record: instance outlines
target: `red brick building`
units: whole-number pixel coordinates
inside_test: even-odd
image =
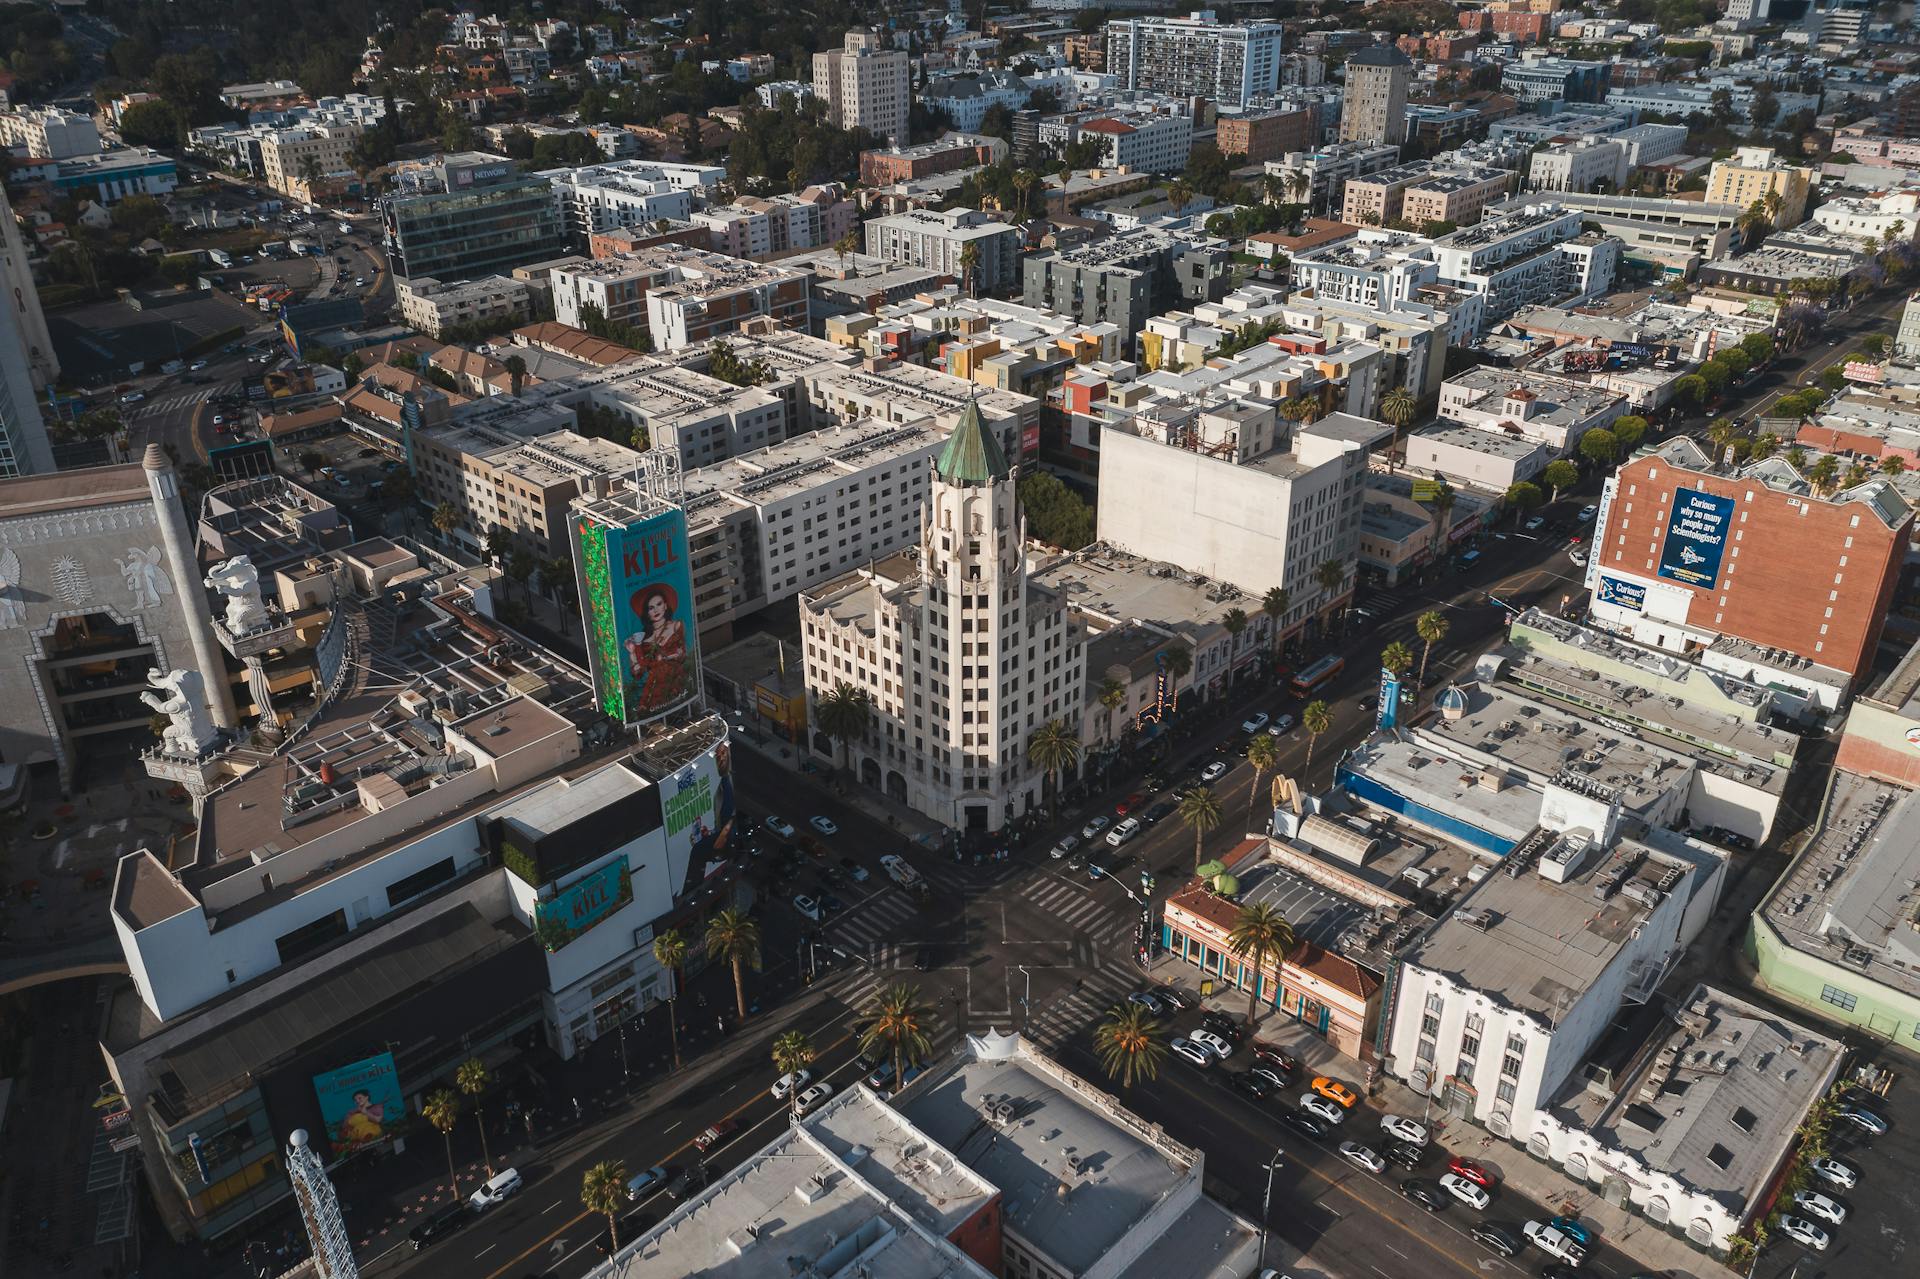
[[[1858,678],[1869,670],[1906,555],[1915,518],[1889,482],[1878,478],[1817,496],[1782,456],[1736,470],[1714,466],[1692,440],[1679,440],[1621,467],[1603,491],[1588,579],[1594,621],[1673,652],[1701,650],[1723,635],[1792,654]]]
[[[991,163],[993,158],[987,145],[957,144],[942,140],[911,147],[869,150],[861,153],[859,159],[860,180],[868,186],[884,186]]]
[[[1312,133],[1313,111],[1302,109],[1218,116],[1216,145],[1224,156],[1245,156],[1247,163],[1262,163],[1289,153],[1309,149]]]
[[[1507,35],[1522,43],[1542,43],[1547,39],[1552,23],[1552,16],[1543,12],[1477,10],[1459,10],[1460,27],[1466,31]]]

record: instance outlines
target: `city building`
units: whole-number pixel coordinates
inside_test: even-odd
[[[549,178],[522,174],[515,162],[496,156],[470,152],[447,156],[402,176],[401,184],[380,200],[385,250],[395,277],[427,276],[439,280],[460,280],[480,275],[507,273],[514,267],[560,256],[567,243],[566,227],[555,204]]]
[[[1495,121],[1488,127],[1488,142],[1522,142],[1528,148],[1544,143],[1575,140],[1587,136],[1612,137],[1631,128],[1636,114],[1611,102],[1601,105],[1561,110],[1546,114],[1536,111],[1514,115]]]
[[[1726,75],[1716,75],[1708,79],[1640,85],[1636,87],[1610,89],[1605,99],[1609,106],[1646,115],[1655,114],[1683,119],[1715,113],[1717,94],[1727,93],[1736,121],[1751,124],[1755,101],[1764,101],[1759,92],[1762,87],[1768,89],[1774,103],[1774,120],[1761,123],[1774,124],[1797,111],[1820,111],[1821,95]]]
[[[452,536],[477,554],[490,555],[486,535],[496,527],[508,533],[520,547],[546,559],[569,556],[567,518],[571,502],[601,482],[633,473],[641,455],[635,450],[609,440],[589,438],[567,428],[523,439],[493,427],[457,424],[447,429],[409,432],[413,472],[420,501],[431,510],[446,502],[464,517]]]
[[[60,366],[45,319],[20,230],[5,190],[0,188],[0,284],[8,294],[5,312],[14,318],[0,333],[0,479],[30,473],[44,473],[54,470],[51,444],[40,406],[43,396],[58,378]]]
[[[1245,108],[1255,97],[1278,89],[1283,29],[1278,21],[1220,23],[1209,10],[1186,17],[1146,17],[1109,20],[1106,27],[1105,70],[1123,90],[1145,89],[1173,95],[1206,97],[1224,108]]]
[[[178,168],[175,159],[150,147],[123,147],[112,150],[54,160],[16,159],[11,174],[16,183],[43,183],[61,195],[89,199],[103,206],[111,206],[127,196],[140,195],[159,197],[172,193],[178,184]]]
[[[1894,338],[1894,354],[1910,361],[1920,361],[1920,292],[1908,299],[1902,311],[1898,328]],[[0,202],[0,215],[5,213],[4,204]]]
[[[365,131],[359,123],[312,124],[269,132],[258,140],[263,180],[276,191],[311,203],[346,180],[352,172],[354,146]]]
[[[1523,374],[1496,366],[1480,365],[1446,379],[1442,386],[1437,410],[1439,417],[1466,426],[1543,443],[1557,456],[1573,454],[1586,431],[1606,426],[1629,410],[1624,397],[1605,388],[1531,371]]]
[[[1093,140],[1101,146],[1101,152],[1094,167],[1158,174],[1176,174],[1186,167],[1192,144],[1193,124],[1189,116],[1163,113],[1115,113],[1084,120],[1073,127],[1075,140]]]
[[[1400,237],[1382,240],[1364,240],[1329,245],[1294,254],[1290,273],[1297,293],[1310,291],[1315,299],[1347,303],[1371,309],[1390,310],[1413,299],[1423,287],[1438,282],[1438,268],[1427,244]]]
[[[1346,62],[1346,83],[1338,134],[1338,142],[1398,146],[1406,137],[1407,120],[1406,109],[1407,90],[1412,76],[1412,64],[1407,55],[1394,46],[1376,46],[1356,51]]]
[[[1553,202],[1580,213],[1584,221],[1620,241],[1622,260],[1656,268],[1665,275],[1691,279],[1702,265],[1731,254],[1743,208],[1686,199],[1667,199],[1566,191],[1554,193]],[[1518,198],[1496,211],[1502,213],[1525,207],[1527,198]]]
[[[630,427],[644,429],[650,450],[676,453],[685,472],[775,444],[786,438],[797,425],[785,397],[765,387],[738,387],[663,356],[616,363],[577,377],[556,391],[559,403],[591,402],[596,408],[616,415]]]
[[[472,325],[491,331],[525,322],[532,316],[532,292],[526,282],[505,276],[488,276],[453,284],[422,276],[396,281],[395,293],[402,321],[417,330],[439,339],[449,328]]]
[[[1350,594],[1351,578],[1330,592],[1317,578],[1322,566],[1332,561],[1350,569],[1356,558],[1369,452],[1392,435],[1390,426],[1336,411],[1258,453],[1252,440],[1209,446],[1197,432],[1156,430],[1150,420],[1131,419],[1111,424],[1100,432],[1098,530],[1101,541],[1149,560],[1166,562],[1232,585],[1258,600],[1276,585],[1288,591],[1294,604],[1281,624],[1286,635]]]
[[[913,146],[863,151],[859,158],[860,182],[871,187],[884,186],[986,165],[995,161],[993,141],[950,134],[937,140]]]
[[[929,110],[944,112],[953,128],[965,133],[975,133],[980,129],[988,111],[998,105],[1012,112],[1026,106],[1036,85],[1064,86],[1068,93],[1059,106],[1072,108],[1073,80],[1063,77],[1030,80],[1011,71],[996,70],[973,74],[941,75],[930,80],[917,91],[918,102]]]
[[[799,193],[784,193],[770,197],[744,196],[731,205],[711,205],[692,216],[693,223],[710,229],[715,250],[736,257],[775,254],[834,245],[858,225],[858,209],[853,201],[844,197],[836,185],[811,186]]]
[[[92,116],[67,110],[57,106],[0,112],[0,148],[16,151],[29,159],[54,160],[100,153],[102,149],[100,136]]]
[[[1227,157],[1243,157],[1246,164],[1261,164],[1288,153],[1308,150],[1317,140],[1313,112],[1305,108],[1251,110],[1247,113],[1218,116],[1216,123],[1216,147]]]
[[[904,50],[888,48],[888,37],[876,30],[853,30],[845,34],[842,48],[813,54],[813,94],[825,104],[829,121],[841,129],[863,129],[893,145],[907,141],[910,100],[910,57]]]
[[[1523,105],[1560,102],[1571,103],[1597,103],[1609,98],[1611,63],[1586,61],[1530,53],[1520,61],[1507,64],[1502,71],[1501,90],[1517,98]]]
[[[1303,152],[1290,152],[1278,159],[1265,162],[1265,173],[1282,179],[1286,199],[1307,205],[1310,211],[1323,213],[1340,208],[1344,198],[1344,185],[1350,178],[1376,173],[1394,166],[1399,156],[1399,146],[1358,141],[1334,144]]]
[[[1624,144],[1614,139],[1587,136],[1576,140],[1548,145],[1532,155],[1527,176],[1528,190],[1584,192],[1600,190],[1614,192],[1620,189],[1632,167]]]
[[[1472,225],[1479,222],[1488,205],[1511,189],[1514,179],[1508,170],[1467,165],[1437,172],[1406,187],[1401,194],[1401,217],[1415,226],[1424,228],[1434,222],[1450,223],[1455,227]]]
[[[683,222],[691,218],[693,193],[707,191],[725,178],[723,166],[675,165],[636,160],[628,160],[579,168],[549,170],[537,175],[550,181],[553,198],[574,251],[587,251],[593,236],[622,228],[646,229],[664,220]]]
[[[870,257],[930,270],[966,283],[970,291],[994,293],[1009,289],[1018,284],[1022,238],[1020,230],[978,210],[958,208],[944,211],[915,210],[869,220],[864,226],[865,251]],[[970,270],[962,258],[970,247],[978,258]]]
[[[1142,330],[1149,318],[1180,302],[1214,301],[1226,293],[1226,248],[1218,241],[1178,237],[1153,229],[1135,229],[1070,249],[1029,256],[1022,262],[1024,304],[1075,317],[1086,324],[1111,323],[1129,336]]]
[[[1399,165],[1373,173],[1349,178],[1345,183],[1339,220],[1350,225],[1380,227],[1401,217],[1402,199],[1407,188],[1430,175],[1431,169],[1424,162]]]
[[[799,596],[807,690],[815,725],[819,700],[844,683],[864,692],[872,709],[872,724],[860,738],[840,744],[817,730],[809,745],[816,754],[840,763],[864,783],[957,830],[983,835],[1041,804],[1043,773],[1029,758],[1025,743],[1039,724],[1062,720],[1078,736],[1083,697],[1085,637],[1065,598],[1030,581],[1024,522],[1007,453],[969,401],[936,464],[916,550],[876,564]]]
[[[1709,203],[1734,205],[1744,210],[1759,202],[1763,204],[1776,227],[1795,227],[1804,220],[1807,201],[1816,179],[1816,170],[1786,163],[1769,147],[1740,147],[1732,159],[1716,161],[1710,171],[1705,199]]]
[[[1756,670],[1830,709],[1844,696],[1845,681],[1862,679],[1872,664],[1913,531],[1913,511],[1889,478],[1877,475],[1849,486],[1818,488],[1783,455],[1734,468],[1715,462],[1691,439],[1676,439],[1622,466],[1604,488],[1586,576],[1594,622],[1668,652],[1700,652],[1706,664],[1750,679]],[[1821,672],[1839,672],[1839,690]]]
[[[1620,256],[1620,242],[1612,237],[1584,232],[1581,213],[1551,202],[1530,204],[1517,211],[1483,219],[1478,225],[1456,231],[1431,242],[1440,282],[1485,296],[1485,322],[1496,324],[1524,305],[1555,303],[1570,298],[1587,299],[1602,296],[1612,288]]]
[[[1558,453],[1547,443],[1515,434],[1470,427],[1438,424],[1406,435],[1404,442],[1406,465],[1414,473],[1442,476],[1451,483],[1469,485],[1489,495],[1503,496],[1512,484],[1534,479]]]

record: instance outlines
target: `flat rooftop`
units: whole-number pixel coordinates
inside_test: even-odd
[[[1521,387],[1532,394],[1534,407],[1527,420],[1569,425],[1584,421],[1610,407],[1622,403],[1623,397],[1615,391],[1562,378],[1534,373],[1518,374],[1512,370],[1482,365],[1448,378],[1446,383],[1477,394],[1470,407],[1476,410],[1498,412],[1486,406],[1486,400],[1503,398]]]
[[[1763,917],[1797,949],[1846,968],[1913,997],[1920,997],[1920,909],[1913,898],[1911,884],[1920,877],[1920,794],[1845,771],[1835,771],[1824,824],[1761,906]]]
[[[811,491],[880,464],[944,445],[948,435],[935,427],[931,417],[900,422],[877,421],[869,418],[808,432],[767,447],[687,472],[683,486],[690,516],[696,517],[703,512],[703,499],[714,497],[767,507],[802,492]]]
[[[1521,436],[1470,426],[1449,426],[1436,429],[1427,429],[1413,433],[1418,437],[1512,461],[1521,461],[1547,446],[1541,442]]]
[[[1481,768],[1441,754],[1431,746],[1378,733],[1351,750],[1342,762],[1342,767],[1436,813],[1461,816],[1478,829],[1510,846],[1518,844],[1537,825],[1542,805],[1543,792],[1531,786],[1513,784],[1511,778],[1497,791],[1482,785]]]
[[[1061,594],[1071,608],[1117,626],[1137,619],[1198,637],[1210,633],[1235,606],[1251,613],[1258,602],[1228,584],[1213,582],[1180,569],[1096,544],[1070,555],[1036,551],[1031,562],[1030,576]]]

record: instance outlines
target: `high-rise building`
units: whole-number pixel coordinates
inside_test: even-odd
[[[1895,338],[1894,352],[1896,356],[1911,360],[1920,360],[1920,293],[1915,293],[1905,304]]]
[[[514,267],[562,255],[567,245],[566,228],[546,176],[523,174],[515,161],[486,153],[472,152],[446,156],[402,175],[400,188],[380,200],[387,257],[396,277],[428,276],[445,281],[508,272]]]
[[[827,104],[829,121],[843,129],[862,128],[896,146],[907,141],[910,100],[910,57],[905,51],[886,48],[884,35],[874,30],[847,31],[842,49],[816,53],[813,58],[814,94]]]
[[[6,289],[5,312],[13,317],[12,323],[0,326],[0,477],[54,470],[51,446],[39,404],[39,393],[58,377],[59,367],[26,257],[24,244],[4,189],[0,191],[0,280]]]
[[[1340,142],[1366,142],[1396,145],[1405,139],[1407,92],[1413,69],[1408,55],[1391,46],[1377,46],[1356,52],[1346,62],[1346,85],[1339,130]]]
[[[1705,199],[1707,203],[1731,205],[1747,210],[1755,201],[1765,202],[1771,194],[1779,197],[1779,208],[1766,208],[1776,227],[1793,227],[1803,220],[1807,201],[1815,179],[1815,169],[1783,163],[1771,147],[1740,147],[1732,159],[1716,161],[1711,167]]]
[[[821,733],[810,744],[822,756],[844,761],[850,773],[935,820],[969,832],[988,833],[1041,804],[1043,773],[1027,756],[1033,731],[1058,720],[1077,736],[1083,695],[1085,637],[1065,597],[1030,580],[1023,518],[1005,451],[971,400],[936,463],[916,549],[799,595],[810,722],[818,724],[818,704],[843,684],[865,693],[872,710],[869,730],[841,746]]]
[[[1277,22],[1218,23],[1210,12],[1200,12],[1186,18],[1154,17],[1114,20],[1106,26],[1106,71],[1116,76],[1120,87],[1211,98],[1221,107],[1243,108],[1254,96],[1272,92],[1279,84],[1282,26]]]

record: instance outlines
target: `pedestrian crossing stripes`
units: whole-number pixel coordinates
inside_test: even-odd
[[[1109,889],[1118,902],[1108,902],[1093,894],[1055,877],[1048,876],[1030,881],[1019,890],[1021,896],[1070,927],[1091,931],[1105,931],[1102,916],[1113,916],[1117,908],[1129,905],[1127,899],[1116,891]],[[1125,928],[1131,929],[1133,915],[1130,910],[1123,910]]]
[[[1114,960],[1106,962],[1083,978],[1074,988],[1064,991],[1052,1001],[1032,1014],[1024,1032],[1028,1040],[1047,1050],[1056,1050],[1115,1005],[1121,1003],[1127,994],[1141,987],[1143,976],[1138,967],[1126,961]]]
[[[216,387],[203,387],[193,391],[147,401],[140,408],[137,415],[162,414],[193,405],[212,398],[221,392]]]
[[[899,888],[888,887],[863,900],[839,919],[829,924],[825,930],[831,943],[864,951],[875,943],[905,935],[908,922],[918,913],[920,907]]]

